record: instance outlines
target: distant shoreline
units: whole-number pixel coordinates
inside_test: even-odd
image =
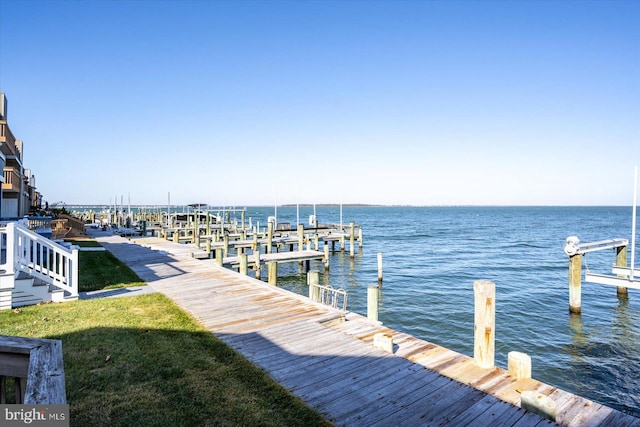
[[[436,205],[388,204],[344,203],[320,203],[316,204],[308,203],[294,204],[288,203],[276,205],[279,208],[287,208],[298,207],[311,208],[315,206],[317,208],[338,207],[340,206],[345,207],[398,208],[583,208],[587,207],[592,208],[631,207],[631,204],[601,205],[524,205],[515,204],[511,205],[489,204],[485,205],[479,204],[450,204]],[[238,210],[248,208],[273,208],[274,205],[257,204],[229,205],[206,205],[202,204],[212,210],[217,209],[234,209]],[[54,209],[63,207],[67,209],[82,208],[113,208],[115,205],[101,204],[86,204],[66,204],[62,206],[53,206],[50,208]],[[167,204],[135,204],[116,204],[117,207],[130,207],[151,209],[158,208],[166,208]],[[189,207],[193,208],[192,204],[170,204],[171,208]]]

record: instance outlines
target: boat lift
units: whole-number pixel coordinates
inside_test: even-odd
[[[634,169],[634,191],[632,215],[632,234],[631,245],[630,266],[614,265],[612,268],[612,275],[598,274],[590,272],[587,265],[585,276],[585,282],[616,286],[620,288],[627,288],[640,289],[640,272],[634,268],[635,260],[636,215],[637,197],[637,166]],[[580,244],[579,239],[575,236],[571,236],[567,238],[564,250],[567,255],[571,258],[577,255],[583,255],[587,253],[602,250],[624,248],[628,247],[629,239],[614,239]]]
[[[612,265],[612,272],[615,276],[593,273],[589,271],[588,265],[586,265],[585,278],[585,282],[637,289],[640,289],[640,271],[634,269],[632,256],[632,262],[630,267]],[[588,253],[602,250],[624,248],[629,246],[629,239],[613,239],[581,244],[576,236],[572,236],[567,239],[565,247],[565,253],[571,257],[577,255],[584,255]]]

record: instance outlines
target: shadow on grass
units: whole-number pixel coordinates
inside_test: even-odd
[[[66,333],[53,337],[63,341],[66,388],[72,426],[149,426],[260,425],[302,425],[306,426],[326,425],[325,421],[262,371],[209,333],[178,330],[104,327]]]

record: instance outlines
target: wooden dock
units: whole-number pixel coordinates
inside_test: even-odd
[[[156,290],[165,294],[197,319],[216,336],[268,373],[276,380],[337,425],[403,425],[542,426],[555,424],[519,407],[521,391],[535,390],[552,399],[557,405],[557,424],[572,426],[640,426],[639,419],[532,379],[516,379],[499,367],[484,369],[475,365],[472,358],[392,329],[354,313],[347,313],[313,302],[306,298],[211,263],[192,258],[187,245],[179,245],[156,238],[127,239],[117,236],[97,233],[94,237]],[[377,333],[393,335],[394,353],[390,354],[372,345]]]

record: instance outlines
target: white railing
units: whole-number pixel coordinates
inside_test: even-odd
[[[51,228],[52,217],[42,217],[30,216],[26,217],[28,221],[28,229],[33,230]]]
[[[317,284],[310,284],[310,295],[311,299],[322,304],[346,311],[348,294],[343,288],[336,289],[329,285],[325,286]]]
[[[0,241],[2,245],[2,256],[0,260],[0,268],[6,272],[13,272],[22,271],[49,284],[53,285],[68,292],[73,296],[78,296],[78,249],[71,250],[30,230],[17,222],[12,222],[0,227]]]

